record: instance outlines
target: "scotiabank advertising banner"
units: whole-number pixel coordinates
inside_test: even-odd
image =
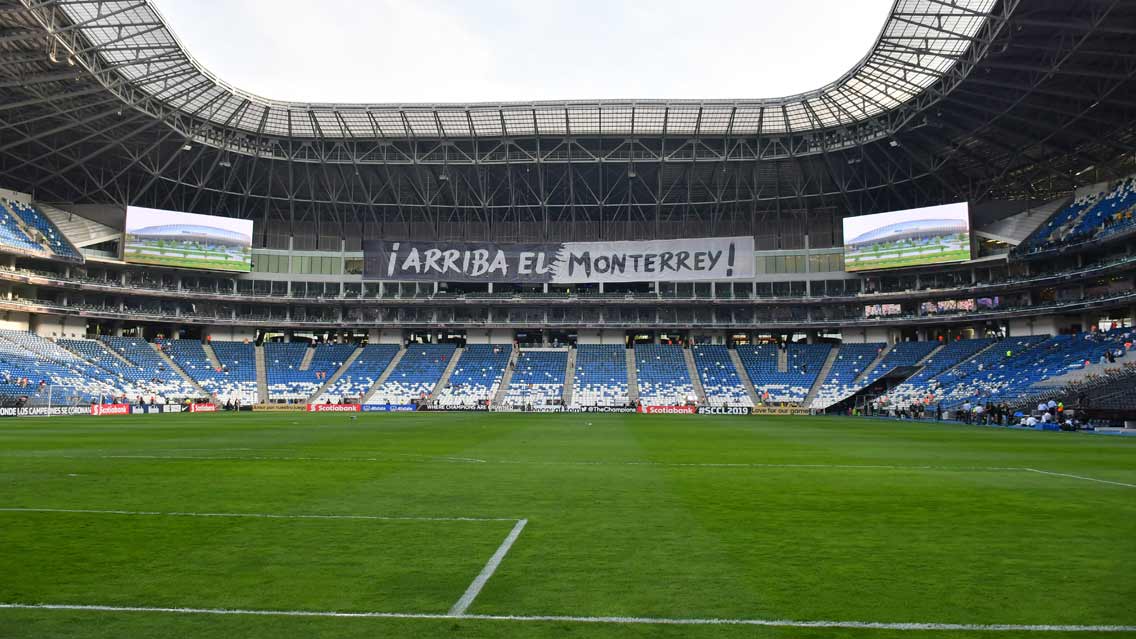
[[[537,283],[563,284],[593,282],[687,281],[749,279],[754,275],[754,242],[752,236],[636,241],[540,243],[434,242],[370,240],[364,242],[364,280]]]
[[[307,404],[307,412],[360,412],[362,407],[358,404]]]
[[[653,406],[647,405],[639,407],[639,412],[645,414],[695,414],[698,412],[696,406]]]
[[[193,404],[190,404],[189,412],[217,412],[217,405],[210,403],[197,403]]]
[[[94,404],[90,406],[90,414],[94,416],[121,415],[129,415],[131,412],[131,405],[127,404]]]

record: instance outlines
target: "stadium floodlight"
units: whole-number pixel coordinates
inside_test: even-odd
[[[899,147],[900,145],[899,141],[893,138],[893,139],[889,140],[889,146],[893,148]]]
[[[181,150],[184,151],[191,151],[193,147],[192,146],[188,141],[181,146]]]
[[[219,165],[222,167],[226,168],[230,168],[232,165],[230,161],[226,159],[223,159],[219,161]]]

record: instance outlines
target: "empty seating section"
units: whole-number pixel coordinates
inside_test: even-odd
[[[770,344],[748,346],[738,346],[736,350],[754,387],[760,401],[778,404],[799,404],[804,401],[814,384],[832,348],[830,344],[786,344],[786,372],[780,372],[778,368],[778,346]]]
[[[216,369],[209,360],[200,341],[183,339],[163,342],[163,346],[172,359],[206,391],[220,401],[237,400],[245,404],[255,404],[258,399],[254,348],[252,344],[214,341],[211,345],[221,365],[221,370]]]
[[[568,351],[564,349],[525,349],[520,351],[510,383],[503,402],[506,406],[521,407],[546,405],[562,399],[566,376]]]
[[[316,379],[314,371],[301,371],[300,367],[309,347],[306,342],[265,342],[262,346],[264,353],[265,371],[269,401],[306,401],[322,384]]]
[[[483,404],[492,399],[498,390],[512,351],[512,345],[473,344],[466,347],[460,355],[446,387],[438,394],[436,404],[442,407],[459,407]]]
[[[814,408],[825,408],[853,394],[857,389],[855,381],[859,375],[863,373],[885,347],[885,343],[846,343],[839,346],[839,350],[826,377],[823,381],[811,405]]]
[[[39,253],[45,252],[43,247],[32,240],[19,226],[14,214],[10,212],[6,200],[0,200],[0,246],[23,251]]]
[[[1058,212],[1025,241],[1020,249],[1026,252],[1038,252],[1069,244],[1092,240],[1136,227],[1136,175],[1121,180],[1114,188],[1105,192],[1080,196],[1072,203]]]
[[[104,337],[101,341],[59,339],[60,344],[89,362],[114,374],[118,381],[117,386],[127,393],[132,402],[141,397],[147,401],[152,397],[157,403],[199,395],[194,387],[168,366],[157,354],[148,343],[141,339],[121,337]],[[123,361],[113,354],[112,350],[128,361]],[[138,361],[128,355],[137,355]]]
[[[6,206],[13,215],[19,216],[33,233],[38,232],[49,247],[52,256],[75,261],[82,261],[82,257],[64,236],[54,223],[49,219],[35,206],[13,201],[0,201],[0,206]],[[37,244],[37,248],[41,251],[45,250],[42,246]]]
[[[368,398],[368,403],[400,405],[409,404],[413,400],[423,399],[432,392],[454,355],[455,348],[454,344],[413,344],[408,346],[404,355],[381,386]]]
[[[653,405],[666,406],[687,404],[694,396],[694,390],[685,359],[682,347],[670,345],[644,344],[635,346],[636,370],[640,401],[643,405]]]
[[[1061,335],[1051,337],[1037,336],[1028,340],[1007,340],[994,345],[979,357],[939,377],[940,386],[934,395],[949,409],[966,402],[1011,402],[1028,395],[1031,387],[1052,377],[1083,368],[1086,361],[1094,362],[1107,350],[1123,350],[1123,339],[1119,331],[1110,333]],[[993,357],[982,357],[989,354]]]
[[[898,403],[903,404],[926,397],[929,389],[938,385],[936,377],[974,355],[992,344],[992,339],[975,339],[957,340],[946,343],[943,348],[929,358],[917,372],[887,394]]]
[[[52,405],[85,403],[112,396],[122,396],[124,390],[114,374],[87,361],[49,340],[28,332],[0,329],[0,394],[9,397],[27,397],[30,405]]]
[[[622,344],[579,344],[577,348],[573,385],[572,404],[579,406],[624,406],[630,404],[629,394],[626,349]]]
[[[754,406],[749,396],[729,354],[727,347],[720,345],[695,345],[692,350],[697,372],[704,389],[708,404],[714,406]]]
[[[898,342],[890,349],[876,366],[867,371],[858,384],[857,390],[868,386],[895,370],[899,368],[912,367],[925,358],[940,345],[936,342],[924,341]]]
[[[359,400],[369,390],[382,375],[401,348],[395,344],[370,344],[365,346],[360,354],[348,367],[315,401],[322,402],[327,401],[338,402],[346,398]]]

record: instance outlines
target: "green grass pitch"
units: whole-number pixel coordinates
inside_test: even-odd
[[[1136,626],[1136,439],[840,418],[509,414],[256,414],[9,419],[0,425],[0,637],[462,637],[658,637],[883,638],[1132,636],[1136,633],[976,629],[972,625]],[[665,624],[583,620],[598,616],[660,619],[838,621],[966,625],[937,629]],[[400,613],[405,617],[219,615],[196,612],[5,608],[4,603],[217,610]],[[447,616],[523,519],[526,524],[462,616]]]

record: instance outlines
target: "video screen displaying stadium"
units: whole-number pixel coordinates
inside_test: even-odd
[[[945,205],[845,218],[843,222],[845,270],[849,272],[921,266],[971,260],[971,244],[969,207],[967,201]]]
[[[253,221],[139,207],[127,207],[123,258],[126,262],[182,268],[204,269],[237,272],[249,272],[251,268]]]

